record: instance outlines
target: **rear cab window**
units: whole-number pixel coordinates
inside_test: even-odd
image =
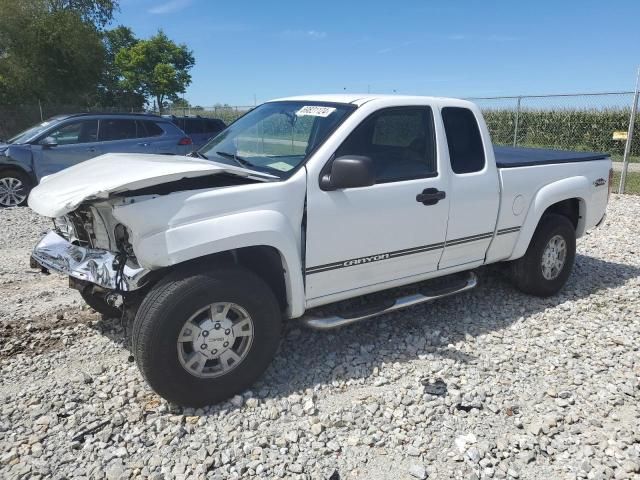
[[[486,163],[482,139],[476,117],[470,109],[461,107],[444,107],[442,110],[442,117],[448,146],[451,165],[453,172],[457,174],[464,174],[476,172],[483,170]]]

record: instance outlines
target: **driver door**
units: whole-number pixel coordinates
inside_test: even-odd
[[[51,138],[55,141],[55,145],[36,145],[32,147],[39,158],[35,163],[35,169],[38,180],[47,175],[55,173],[76,164],[94,157],[102,153],[97,143],[98,125],[98,120],[77,120],[65,124],[47,133],[44,138]]]
[[[334,156],[366,156],[372,158],[377,183],[371,186],[329,191],[320,190],[317,179],[309,179],[307,206],[306,283],[307,303],[322,304],[322,297],[333,296],[332,300],[351,296],[346,292],[367,287],[372,291],[383,288],[376,286],[401,279],[406,279],[436,270],[442,253],[446,234],[449,203],[448,196],[426,205],[416,198],[426,189],[446,191],[446,179],[438,170],[435,130],[432,110],[427,106],[389,108],[377,111],[362,122],[338,149]]]

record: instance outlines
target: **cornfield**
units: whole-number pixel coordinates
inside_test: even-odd
[[[625,141],[613,140],[613,131],[627,131],[630,114],[630,109],[618,108],[620,109],[559,109],[555,110],[521,109],[518,115],[518,125],[516,142],[518,146],[538,147],[606,152],[616,156],[622,156],[625,146]],[[515,110],[486,108],[482,110],[494,143],[511,146],[514,142],[516,115]],[[640,131],[633,138],[631,152],[637,155],[640,151]]]

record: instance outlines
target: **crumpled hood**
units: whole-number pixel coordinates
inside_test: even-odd
[[[182,179],[225,173],[262,179],[278,178],[263,173],[207,160],[183,156],[118,153],[111,153],[80,163],[55,174],[42,178],[39,185],[31,191],[28,201],[29,207],[40,215],[56,218],[77,208],[84,200],[105,199],[113,194],[138,189]]]

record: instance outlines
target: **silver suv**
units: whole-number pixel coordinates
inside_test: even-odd
[[[25,204],[30,190],[45,176],[52,174],[78,163],[106,153],[127,153],[186,154],[192,150],[192,140],[170,120],[158,116],[146,114],[98,114],[85,113],[53,117],[15,136],[4,143],[0,140],[0,207],[16,206]]]

